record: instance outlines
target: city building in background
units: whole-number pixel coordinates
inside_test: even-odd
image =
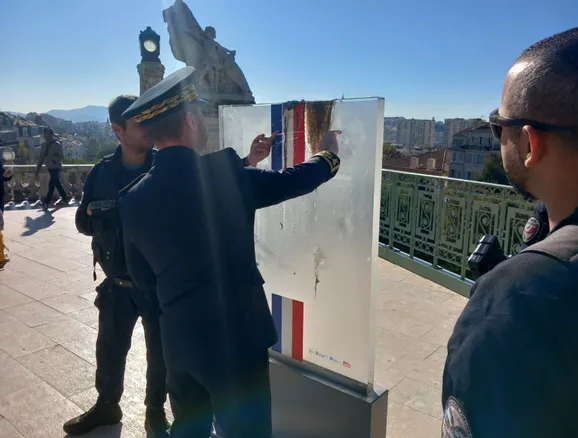
[[[449,148],[442,148],[436,150],[406,157],[395,158],[384,160],[382,164],[383,169],[393,170],[439,176],[448,176],[449,168]]]
[[[500,143],[492,135],[489,123],[485,122],[480,126],[464,130],[454,135],[451,150],[451,157],[449,171],[449,176],[455,178],[472,180],[481,174],[486,156],[491,153],[500,152]]]
[[[391,144],[395,144],[397,140],[397,124],[398,120],[405,119],[402,117],[384,117],[384,132],[383,139],[384,143]]]
[[[477,128],[485,123],[483,119],[480,118],[474,119],[452,118],[450,119],[445,119],[444,123],[443,142],[444,146],[448,147],[452,147],[453,143],[453,139],[454,135],[467,129],[473,128]]]
[[[404,148],[415,149],[430,149],[434,148],[435,142],[435,119],[428,120],[414,119],[407,119],[401,118],[397,120],[396,133],[396,144]]]
[[[17,130],[14,126],[11,116],[8,114],[0,111],[0,147],[9,146],[13,148],[18,145],[18,134]]]

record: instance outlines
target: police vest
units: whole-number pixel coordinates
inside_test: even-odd
[[[127,277],[127,271],[126,262],[122,245],[122,235],[119,218],[115,206],[120,188],[118,178],[119,167],[111,155],[104,158],[94,169],[97,173],[94,183],[92,197],[96,208],[92,208],[91,227],[93,232],[92,247],[94,262],[99,264],[108,278]]]

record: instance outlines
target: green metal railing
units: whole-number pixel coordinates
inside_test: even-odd
[[[484,234],[496,234],[504,250],[509,256],[520,251],[524,226],[533,209],[533,203],[525,200],[509,186],[500,185],[403,172],[383,170],[380,221],[380,256],[413,272],[465,296],[469,295],[471,276],[467,266],[467,260]]]

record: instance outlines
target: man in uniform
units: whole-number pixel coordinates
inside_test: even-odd
[[[92,238],[92,246],[95,266],[98,262],[107,278],[96,288],[98,295],[94,303],[99,310],[98,336],[96,346],[97,371],[95,385],[99,395],[96,404],[87,412],[65,423],[64,431],[70,435],[84,434],[100,426],[111,425],[121,422],[122,412],[119,404],[122,394],[126,361],[135,325],[141,315],[147,348],[146,418],[145,427],[150,435],[157,437],[166,436],[168,427],[164,407],[166,399],[166,375],[161,342],[158,305],[154,291],[154,280],[137,289],[127,274],[123,251],[118,234],[118,223],[114,206],[120,190],[136,178],[150,169],[154,156],[153,145],[134,120],[125,120],[121,114],[138,99],[134,96],[119,96],[112,101],[108,108],[111,128],[121,143],[115,153],[104,158],[92,168],[85,180],[81,203],[76,213],[76,225],[79,232]]]
[[[37,177],[43,164],[45,164],[50,176],[48,190],[45,198],[42,203],[44,207],[48,207],[51,201],[56,188],[60,194],[61,198],[60,204],[63,205],[67,203],[69,198],[59,179],[64,157],[62,145],[54,138],[54,132],[52,128],[46,127],[43,131],[45,142],[44,146],[41,150],[35,173]]]
[[[548,212],[549,227],[552,231],[546,238],[500,264],[479,279],[472,288],[473,295],[457,322],[448,345],[448,355],[444,371],[442,402],[444,407],[443,436],[447,438],[577,437],[576,410],[578,406],[578,317],[578,295],[576,291],[578,240],[578,81],[578,27],[540,41],[523,52],[506,76],[500,108],[489,117],[495,136],[500,139],[504,167],[514,185],[523,195],[542,200]]]
[[[147,384],[145,404],[147,408],[146,413],[145,427],[151,438],[165,436],[168,428],[164,407],[166,399],[166,373],[161,344],[158,303],[156,298],[154,277],[136,287],[128,275],[118,230],[119,226],[115,209],[115,204],[119,191],[142,174],[146,173],[152,165],[155,152],[152,143],[133,119],[125,120],[121,114],[137,100],[137,96],[119,96],[112,101],[108,108],[111,127],[121,143],[115,153],[106,157],[90,171],[84,184],[83,198],[76,214],[76,225],[79,232],[92,237],[92,246],[95,264],[99,263],[107,278],[97,287],[98,295],[95,304],[99,310],[99,329],[96,348],[97,365],[96,386],[99,396],[95,406],[86,413],[67,422],[64,426],[65,432],[71,435],[84,434],[99,426],[116,424],[122,420],[122,413],[119,403],[122,395],[126,359],[130,348],[133,331],[139,315],[142,319],[147,347]],[[268,148],[260,143],[260,137],[252,143],[249,156],[245,160],[247,165],[253,166],[268,156]]]
[[[159,148],[153,168],[135,185],[120,196],[119,205],[129,272],[137,285],[152,273],[157,279],[157,293],[162,313],[161,322],[164,351],[168,374],[168,389],[175,419],[171,431],[171,438],[206,438],[210,432],[213,414],[227,438],[271,438],[271,405],[268,369],[268,348],[276,342],[276,333],[263,288],[263,280],[256,265],[254,242],[255,211],[308,193],[335,176],[339,166],[336,132],[326,133],[320,145],[320,153],[301,165],[279,172],[244,167],[238,155],[230,148],[204,156],[198,154],[207,145],[207,129],[199,108],[200,101],[192,84],[194,68],[186,67],[169,76],[145,93],[124,113],[127,118],[135,118]]]

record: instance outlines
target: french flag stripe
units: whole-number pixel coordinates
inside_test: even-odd
[[[292,333],[292,357],[296,360],[303,361],[303,354],[304,348],[303,344],[304,334],[304,306],[303,302],[292,300],[292,316],[293,320]]]
[[[294,146],[295,134],[293,129],[294,125],[294,114],[292,109],[287,109],[289,110],[284,110],[284,127],[287,127],[287,132],[285,132],[284,145],[284,156],[283,169],[293,167],[294,163]]]
[[[292,116],[291,125],[293,129],[293,165],[302,164],[305,160],[305,103],[301,103],[296,105],[292,112]]]
[[[281,333],[282,325],[282,302],[283,298],[280,296],[272,293],[272,314],[277,333],[278,339],[277,343],[272,347],[273,350],[279,352],[277,353],[282,353],[282,331]]]
[[[283,105],[278,104],[276,105],[271,105],[271,133],[279,130],[279,135],[273,140],[271,151],[271,170],[282,170],[283,166],[283,137],[285,133],[283,131]]]
[[[304,307],[303,303],[298,301],[272,294],[272,313],[276,328],[279,341],[271,348],[275,351],[299,361],[303,361],[303,333]]]

